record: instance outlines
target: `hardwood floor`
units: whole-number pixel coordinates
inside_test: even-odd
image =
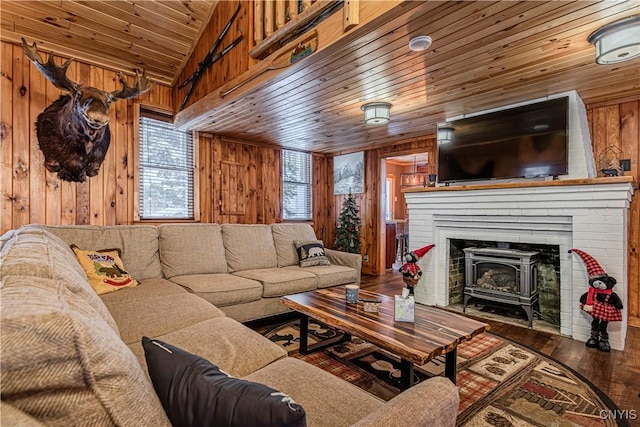
[[[630,424],[640,426],[640,328],[630,326],[627,333],[625,351],[618,351],[612,350],[609,354],[585,347],[584,343],[570,338],[546,332],[531,330],[518,326],[491,320],[480,319],[491,325],[491,333],[504,337],[513,341],[530,347],[563,363],[586,378],[611,398],[621,410],[635,411],[637,420],[629,420]],[[361,288],[387,295],[399,294],[403,285],[401,273],[388,272],[381,276],[362,275]]]

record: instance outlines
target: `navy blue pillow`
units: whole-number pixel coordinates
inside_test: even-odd
[[[286,395],[265,385],[231,377],[207,360],[164,342],[143,337],[142,342],[150,376],[155,390],[171,423],[176,427],[200,426],[283,426],[306,427],[306,414],[303,408]]]

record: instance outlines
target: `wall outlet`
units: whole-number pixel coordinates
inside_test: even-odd
[[[624,160],[620,160],[620,166],[622,171],[630,171],[631,167],[631,161],[630,159],[626,159]]]
[[[369,260],[369,255],[367,254],[365,254],[363,260],[365,261],[363,262],[368,262]]]

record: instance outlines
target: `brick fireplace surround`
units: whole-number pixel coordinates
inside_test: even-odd
[[[565,96],[569,97],[568,124],[568,175],[559,176],[560,180],[540,179],[519,179],[481,182],[474,185],[406,189],[405,197],[409,213],[409,235],[410,249],[434,243],[435,247],[419,263],[424,274],[415,289],[416,301],[429,305],[447,306],[449,302],[448,276],[449,254],[449,239],[458,239],[537,244],[560,245],[560,333],[585,342],[589,336],[591,317],[579,309],[579,298],[588,288],[588,276],[582,258],[567,252],[572,248],[578,248],[592,255],[608,273],[618,280],[614,290],[622,299],[624,306],[622,322],[613,322],[608,326],[611,348],[619,350],[624,349],[628,318],[627,307],[628,286],[627,263],[628,212],[634,186],[633,177],[595,178],[596,171],[584,105],[577,92],[571,91],[523,103],[518,105]],[[516,106],[511,105],[493,109],[499,110]]]
[[[405,194],[409,212],[411,248],[418,248],[434,242],[436,246],[419,262],[424,274],[415,291],[417,302],[429,305],[447,306],[449,302],[448,277],[448,239],[467,239],[502,242],[560,245],[560,333],[585,342],[590,330],[590,317],[579,309],[579,298],[588,288],[588,277],[585,266],[580,257],[567,253],[570,248],[580,248],[595,257],[608,274],[616,278],[618,283],[614,289],[625,305],[622,322],[612,322],[609,326],[611,348],[623,350],[627,328],[627,245],[628,211],[633,189],[631,178],[621,177],[580,180],[570,180],[512,184],[430,188]]]

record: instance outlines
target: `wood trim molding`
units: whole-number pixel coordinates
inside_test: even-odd
[[[463,185],[459,186],[424,187],[412,188],[405,188],[401,190],[404,193],[428,192],[441,191],[459,191],[478,190],[495,189],[518,188],[536,187],[559,186],[585,185],[604,184],[611,184],[630,183],[634,189],[639,188],[633,176],[622,176],[620,177],[610,177],[583,179],[575,179],[547,181],[523,182],[514,183],[494,184]]]
[[[586,105],[587,110],[620,104],[630,102],[640,101],[640,95],[634,95],[625,97],[608,100],[591,104]]]

